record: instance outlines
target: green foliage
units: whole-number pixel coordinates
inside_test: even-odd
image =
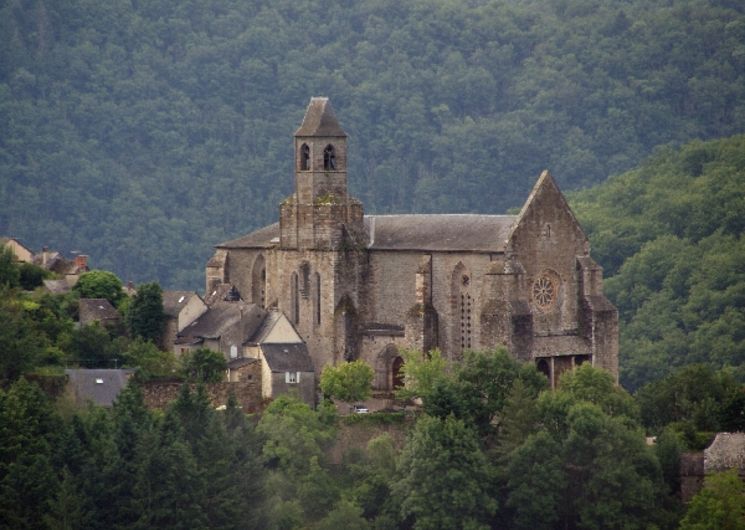
[[[0,288],[14,288],[20,286],[20,271],[14,253],[8,248],[3,245],[0,249]]]
[[[263,456],[269,467],[273,470],[268,479],[268,491],[271,505],[284,508],[272,511],[269,515],[271,526],[282,528],[295,524],[301,513],[303,521],[318,521],[329,511],[338,498],[337,486],[323,464],[325,459],[324,450],[334,435],[333,428],[323,422],[320,414],[314,411],[304,403],[284,394],[272,402],[264,412],[257,428],[258,433],[264,437]]]
[[[489,352],[468,351],[461,362],[449,366],[438,349],[425,356],[415,352],[403,352],[405,363],[403,367],[406,385],[400,395],[421,397],[425,412],[436,417],[445,418],[452,414],[478,429],[481,434],[492,432],[499,423],[498,418],[503,410],[514,382],[519,378],[533,396],[546,387],[546,379],[531,365],[523,365],[511,358],[503,347]]]
[[[317,530],[337,530],[341,528],[359,530],[366,530],[371,527],[367,520],[363,517],[361,508],[352,502],[345,500],[341,500],[314,528]]]
[[[269,461],[299,477],[310,468],[311,462],[322,458],[322,449],[332,436],[333,432],[329,427],[321,422],[318,414],[304,403],[290,396],[282,395],[276,399],[265,409],[258,426],[258,432],[266,438],[263,451],[264,457]]]
[[[216,352],[207,348],[201,348],[186,353],[181,356],[182,371],[188,380],[205,383],[218,382],[225,378],[225,372],[227,368],[227,363],[224,357],[220,352]]]
[[[288,0],[259,3],[204,1],[177,4],[76,2],[8,3],[1,8],[2,34],[8,36],[0,50],[0,123],[5,124],[0,167],[0,226],[25,229],[25,238],[37,246],[54,241],[63,248],[83,248],[121,277],[139,282],[156,277],[163,285],[198,285],[211,244],[276,220],[276,207],[291,185],[292,156],[288,141],[311,94],[331,95],[343,124],[355,140],[350,156],[351,187],[371,211],[501,211],[522,202],[540,169],[550,166],[568,189],[583,186],[632,167],[657,145],[742,132],[745,92],[743,88],[743,9],[739,2],[636,0],[625,2],[470,2],[418,0],[393,4],[389,1],[292,3]],[[712,154],[703,148],[687,157],[686,166],[692,173],[707,165]]]
[[[694,363],[705,363],[715,368],[742,366],[745,359],[745,283],[745,239],[741,236],[745,230],[742,213],[745,204],[741,191],[745,185],[745,135],[715,141],[691,143],[679,149],[661,148],[637,169],[611,179],[602,185],[574,196],[571,202],[593,245],[593,256],[604,266],[606,275],[605,292],[618,307],[621,318],[621,382],[632,391],[648,382],[663,377],[678,367]]]
[[[653,432],[659,432],[663,427],[675,423],[678,429],[684,431],[688,428],[700,431],[715,431],[723,429],[722,420],[725,414],[725,407],[732,403],[732,409],[729,409],[729,418],[734,419],[745,414],[742,410],[737,410],[737,396],[742,394],[742,387],[734,379],[729,371],[715,371],[706,365],[691,365],[679,369],[661,380],[647,384],[636,393],[636,398],[640,406],[642,420],[645,426]]]
[[[19,284],[22,289],[28,290],[32,290],[42,285],[44,279],[50,278],[54,275],[49,271],[30,263],[21,263],[19,267]]]
[[[444,419],[423,416],[418,421],[401,455],[399,466],[400,480],[393,484],[392,494],[399,497],[401,505],[400,512],[401,521],[416,529],[453,528],[488,528],[488,522],[498,506],[488,489],[489,480],[488,463],[480,447],[476,432],[462,421],[451,416]]]
[[[706,477],[704,488],[691,500],[687,512],[680,525],[680,530],[740,530],[745,529],[745,488],[735,469]]]
[[[160,350],[151,342],[138,338],[131,342],[128,348],[122,355],[124,365],[138,368],[137,377],[142,380],[147,380],[153,378],[174,376],[175,375],[177,363],[173,352],[166,352]]]
[[[329,365],[325,366],[321,374],[320,383],[320,388],[324,395],[344,401],[349,402],[361,401],[367,399],[371,393],[371,387],[374,374],[373,370],[365,361],[357,360],[334,366]]]
[[[132,336],[156,343],[160,343],[165,324],[165,315],[163,311],[162,291],[158,283],[147,283],[139,286],[136,294],[127,305],[126,318],[127,328]]]
[[[16,380],[25,371],[34,368],[42,354],[44,342],[43,336],[36,332],[34,323],[27,313],[17,301],[9,297],[0,289],[0,386],[4,386]]]
[[[401,350],[400,354],[404,361],[402,368],[404,376],[404,387],[397,390],[397,396],[402,399],[428,396],[432,392],[437,383],[446,379],[447,375],[447,361],[438,348],[426,354],[413,350]]]
[[[597,405],[607,414],[611,416],[624,416],[635,420],[639,420],[639,410],[632,396],[622,388],[616,385],[613,377],[610,373],[603,370],[597,369],[586,363],[577,368],[562,375],[559,384],[559,391],[567,393],[575,400],[586,401]]]
[[[60,338],[60,343],[65,351],[70,355],[70,360],[86,368],[113,368],[118,352],[112,342],[111,337],[107,329],[101,326],[97,321],[93,323],[73,330],[68,334]]]
[[[73,289],[79,294],[81,298],[106,298],[111,304],[116,306],[123,296],[122,285],[121,280],[114,274],[110,272],[102,270],[94,270],[81,274]]]
[[[53,465],[53,452],[61,425],[59,419],[54,415],[46,397],[36,386],[21,378],[5,392],[0,389],[0,519],[11,528],[41,528],[43,517],[53,497],[58,484]]]

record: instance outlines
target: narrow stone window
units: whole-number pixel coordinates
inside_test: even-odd
[[[336,170],[336,159],[335,150],[333,145],[328,145],[324,150],[324,170]]]
[[[461,351],[464,351],[472,347],[472,320],[471,313],[472,299],[470,293],[466,292],[462,292],[460,296],[460,309],[461,331],[460,335],[461,341]]]
[[[321,324],[321,280],[320,275],[317,271],[314,275],[314,316],[315,325],[317,326]]]
[[[260,285],[259,300],[259,304],[261,308],[265,308],[266,292],[266,270],[262,268],[260,275]]]
[[[295,324],[298,324],[300,319],[299,289],[299,283],[298,276],[297,272],[293,272],[291,279],[291,292],[292,314],[292,319]]]
[[[300,170],[305,171],[310,170],[310,147],[306,144],[302,144],[300,151]]]

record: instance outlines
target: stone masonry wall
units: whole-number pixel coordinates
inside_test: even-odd
[[[249,381],[229,382],[223,382],[205,385],[206,390],[210,401],[214,407],[226,405],[231,391],[244,412],[254,412],[260,409],[262,401],[261,392],[261,378],[255,378]],[[173,401],[177,399],[182,385],[187,384],[180,381],[151,381],[141,385],[146,406],[151,409],[164,409]],[[189,384],[192,391],[196,391],[196,384]]]

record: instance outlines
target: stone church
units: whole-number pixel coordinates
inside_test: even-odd
[[[280,204],[279,222],[218,245],[206,268],[207,293],[227,284],[235,286],[244,301],[283,312],[304,340],[317,374],[327,365],[361,358],[374,368],[376,390],[391,390],[401,383],[401,348],[425,351],[438,347],[448,359],[457,360],[467,351],[505,346],[515,358],[535,363],[554,385],[562,372],[587,361],[618,375],[618,312],[603,294],[602,270],[589,255],[589,242],[550,173],[543,171],[518,215],[435,214],[365,215],[362,202],[349,195],[347,185],[347,135],[341,127],[327,98],[313,97],[294,136],[294,192]]]

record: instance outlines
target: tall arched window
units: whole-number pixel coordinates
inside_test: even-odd
[[[297,272],[293,272],[291,278],[291,293],[292,315],[292,319],[295,324],[298,324],[300,319],[300,312],[299,289],[299,283],[298,276]]]
[[[304,143],[301,147],[300,152],[300,170],[305,171],[310,170],[310,149],[308,145]]]
[[[324,170],[336,170],[336,159],[335,148],[329,144],[324,150]]]
[[[461,354],[465,351],[473,347],[472,337],[473,331],[473,321],[472,314],[474,302],[471,289],[471,285],[472,281],[470,273],[463,263],[459,262],[453,271],[451,279],[451,294],[453,317],[450,329],[452,330],[452,349],[455,354]]]
[[[252,270],[252,297],[251,301],[263,308],[266,306],[266,265],[263,255],[259,255],[254,262]]]
[[[321,280],[320,275],[317,271],[314,275],[313,287],[314,293],[314,321],[316,326],[321,325]]]

